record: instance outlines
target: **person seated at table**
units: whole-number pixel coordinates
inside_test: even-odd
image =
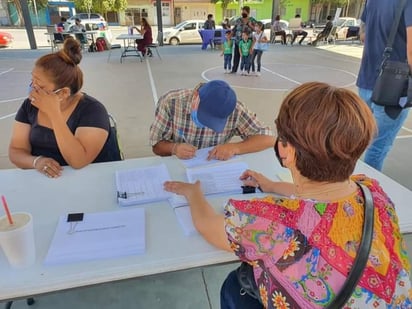
[[[409,308],[412,300],[411,285],[409,277],[410,266],[394,205],[377,181],[364,175],[352,175],[356,163],[376,133],[376,123],[370,110],[353,91],[317,82],[310,82],[297,87],[284,99],[275,123],[279,137],[275,145],[275,154],[280,163],[291,171],[293,183],[273,181],[258,172],[246,170],[240,178],[248,185],[261,188],[264,192],[277,194],[249,200],[228,200],[223,214],[217,213],[202,194],[200,183],[165,182],[165,190],[185,196],[189,204],[194,225],[202,236],[210,243],[218,248],[232,252],[254,268],[248,279],[256,285],[254,291],[261,296],[259,301],[242,290],[235,270],[229,274],[222,286],[220,295],[222,309],[301,308],[322,308],[328,306],[340,291],[354,262],[362,235],[365,198],[357,182],[367,186],[372,194],[374,206],[374,227],[372,246],[367,266],[345,308]]]
[[[314,41],[308,44],[309,45],[316,46],[318,41],[320,41],[324,39],[327,39],[333,27],[332,18],[331,14],[330,16],[329,14],[327,17],[327,22],[323,30],[319,33]]]
[[[188,159],[194,157],[198,148],[214,147],[209,154],[209,159],[227,160],[235,155],[259,151],[273,146],[275,140],[270,129],[264,126],[246,106],[237,100],[235,92],[224,80],[213,80],[206,83],[200,83],[193,89],[182,89],[169,91],[159,99],[155,113],[155,119],[150,128],[150,141],[153,151],[156,155],[165,156],[175,155],[181,159]],[[243,141],[235,142],[228,142],[235,136],[240,136]]]
[[[152,53],[150,49],[151,48],[147,48],[148,45],[152,44],[153,40],[152,33],[152,29],[146,18],[143,17],[141,23],[141,28],[133,27],[144,37],[141,39],[136,39],[137,49],[141,52],[144,57],[146,53],[147,52],[148,57],[152,57]]]
[[[298,36],[302,36],[302,37],[299,42],[299,44],[300,46],[308,34],[308,32],[307,32],[302,29],[303,25],[301,18],[299,14],[296,14],[295,17],[295,22],[297,19],[299,26],[298,24],[298,29],[295,29],[292,31],[293,35],[291,45],[293,45],[295,41]],[[289,23],[291,24],[291,22]],[[291,25],[289,26],[291,27]]]
[[[42,56],[35,63],[32,73],[29,96],[23,103],[16,115],[9,147],[9,158],[17,167],[25,169],[33,168],[50,177],[59,177],[62,173],[62,166],[69,165],[74,168],[78,169],[95,162],[113,161],[118,149],[114,149],[112,144],[114,136],[109,136],[110,126],[108,114],[104,106],[98,100],[80,91],[83,85],[83,74],[79,66],[82,56],[79,42],[73,38],[67,38],[64,42],[64,46],[60,51]]]
[[[81,20],[78,18],[75,19],[75,24],[74,24],[70,27],[69,31],[75,33],[75,36],[77,40],[79,40],[82,46],[82,50],[84,44],[88,44],[88,40],[86,34],[83,33],[87,31],[86,30],[85,25],[81,24]]]
[[[62,29],[62,31],[65,31],[69,26],[67,22],[67,19],[63,16],[62,16],[59,23],[57,23],[57,27]]]
[[[276,15],[275,20],[272,26],[272,28],[274,35],[274,40],[272,41],[275,41],[276,36],[279,35],[282,37],[282,45],[286,45],[286,34],[285,30],[281,27],[280,19],[280,15]]]

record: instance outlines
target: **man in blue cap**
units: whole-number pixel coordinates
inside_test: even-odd
[[[150,140],[153,152],[158,155],[163,156],[175,155],[181,159],[188,159],[194,157],[198,148],[214,147],[209,153],[209,159],[226,160],[237,154],[256,152],[273,146],[275,139],[269,127],[265,127],[257,118],[255,114],[249,111],[246,106],[237,100],[235,92],[224,80],[212,80],[207,83],[198,85],[193,89],[182,89],[169,91],[159,99],[155,115],[155,119],[150,128]],[[235,136],[241,136],[242,142],[228,142]]]

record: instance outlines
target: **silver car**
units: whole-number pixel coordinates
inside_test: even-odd
[[[202,43],[202,40],[198,30],[203,30],[204,20],[188,20],[180,23],[172,28],[165,28],[163,32],[163,41],[165,44],[178,45],[184,43]]]

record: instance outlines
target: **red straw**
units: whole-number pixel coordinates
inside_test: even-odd
[[[5,197],[2,195],[1,197],[3,205],[4,208],[10,225],[13,225],[13,220],[8,207]]]

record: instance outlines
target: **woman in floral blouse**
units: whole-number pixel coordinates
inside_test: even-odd
[[[178,182],[165,182],[165,189],[185,196],[190,205],[194,224],[205,239],[219,248],[234,252],[241,260],[253,265],[255,281],[260,293],[260,301],[240,292],[240,286],[235,272],[230,273],[221,289],[221,309],[248,308],[322,308],[327,306],[339,292],[353,263],[362,235],[364,204],[363,194],[356,182],[366,185],[372,193],[375,209],[373,242],[367,265],[351,297],[344,308],[412,308],[412,291],[409,276],[409,263],[393,203],[376,181],[364,175],[351,176],[356,163],[376,132],[375,120],[368,107],[351,91],[333,87],[323,83],[313,82],[301,85],[288,95],[281,106],[276,123],[278,138],[275,148],[280,164],[291,171],[293,183],[271,181],[261,174],[248,170],[240,177],[249,185],[259,187],[265,192],[278,194],[261,199],[245,200],[228,200],[224,215],[217,214],[208,203],[200,189],[200,183],[190,184]]]

